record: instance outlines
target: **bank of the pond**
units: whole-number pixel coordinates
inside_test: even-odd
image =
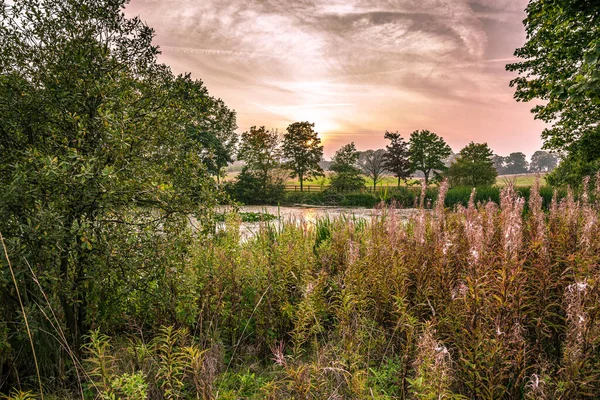
[[[310,227],[314,226],[318,220],[328,219],[333,220],[341,217],[353,220],[370,220],[383,212],[390,213],[394,213],[399,221],[406,221],[419,210],[413,208],[405,209],[387,209],[383,211],[377,208],[355,207],[317,206],[242,206],[238,208],[228,207],[222,207],[218,210],[219,214],[224,215],[226,218],[218,223],[219,230],[225,229],[227,216],[237,215],[239,217],[240,233],[242,238],[247,238],[255,235],[268,223],[273,227],[277,228],[286,223],[306,223]],[[245,215],[251,215],[257,217],[250,220],[241,217]]]
[[[388,188],[375,192],[341,193],[328,191],[312,192],[285,192],[279,197],[266,202],[270,205],[298,206],[296,205],[345,207],[358,207],[373,208],[382,202],[393,204],[399,208],[413,208],[417,203],[420,195],[419,191],[403,187],[398,188]],[[457,205],[467,206],[472,191],[471,187],[457,187],[449,189],[445,199],[445,207],[453,208]],[[476,189],[475,202],[493,201],[499,204],[501,187],[480,187]],[[543,186],[540,190],[544,208],[548,208],[553,196],[554,188]],[[427,188],[425,204],[435,204],[439,191],[437,187]],[[515,189],[518,194],[528,200],[531,191],[531,187],[520,187]],[[558,198],[563,198],[566,194],[566,190],[557,190]],[[246,204],[252,204],[247,200]]]

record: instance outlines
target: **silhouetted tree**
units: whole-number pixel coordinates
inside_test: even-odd
[[[303,184],[304,180],[319,176],[324,176],[323,171],[319,164],[323,157],[323,146],[317,132],[314,131],[314,123],[304,122],[297,122],[288,126],[287,130],[285,134],[282,148],[284,157],[287,159],[285,166],[291,170],[291,178],[298,177],[301,191],[303,191]]]
[[[497,171],[499,175],[505,174],[504,173],[506,165],[506,158],[502,156],[495,154],[492,157],[492,161],[494,165],[494,167]]]
[[[474,187],[492,185],[496,182],[497,171],[494,167],[493,158],[493,153],[486,143],[479,144],[471,142],[459,152],[458,156],[448,169],[446,175],[449,179],[449,183],[453,186],[469,186]]]
[[[530,169],[531,172],[551,172],[557,166],[558,162],[558,157],[554,154],[547,152],[548,151],[539,150],[534,153],[531,158]]]
[[[346,191],[355,191],[364,188],[365,182],[357,165],[359,154],[355,147],[353,142],[343,146],[334,154],[330,166],[330,170],[334,172],[331,178],[331,186],[332,190],[341,192]]]
[[[365,175],[372,179],[373,183],[373,190],[375,190],[377,185],[382,179],[383,175],[386,171],[385,164],[385,157],[386,151],[383,149],[376,150],[368,150],[360,153],[358,162],[361,169]]]
[[[409,157],[409,151],[408,144],[397,131],[393,132],[386,131],[384,137],[392,142],[386,146],[386,151],[384,159],[384,166],[386,170],[394,174],[394,175],[398,180],[398,186],[400,186],[400,181],[408,179],[412,173]]]
[[[528,163],[526,159],[526,155],[521,152],[514,152],[509,154],[509,156],[505,157],[505,163],[504,174],[522,174],[528,172]]]
[[[250,130],[242,133],[238,155],[238,159],[244,161],[245,164],[234,185],[235,194],[237,199],[249,203],[256,203],[275,200],[282,194],[284,184],[281,179],[276,179],[272,172],[280,167],[281,155],[279,135],[276,130],[268,130],[264,126],[258,127],[252,126]]]
[[[409,157],[411,164],[411,169],[423,172],[426,186],[429,182],[431,172],[435,173],[447,170],[444,160],[451,155],[452,151],[445,141],[437,135],[427,130],[420,131],[414,131],[411,135],[409,142]]]

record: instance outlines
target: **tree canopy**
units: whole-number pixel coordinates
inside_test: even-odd
[[[329,169],[335,173],[331,177],[331,186],[332,190],[340,192],[347,192],[359,190],[364,188],[365,182],[357,165],[359,154],[355,147],[354,142],[352,142],[343,146],[338,150],[336,152],[332,158],[330,167]]]
[[[555,169],[558,163],[558,158],[556,155],[546,151],[540,150],[534,153],[531,158],[530,169],[528,169],[532,172],[550,172]]]
[[[494,166],[493,153],[486,143],[477,143],[471,142],[460,151],[457,157],[446,172],[450,185],[455,186],[469,186],[473,187],[494,185],[498,174]]]
[[[447,169],[444,160],[451,155],[452,151],[443,138],[427,130],[415,131],[411,134],[409,142],[409,157],[412,171],[420,171],[424,174],[426,186],[429,182],[432,171],[435,174]]]
[[[537,99],[545,101],[531,109],[537,118],[552,125],[542,133],[546,149],[565,151],[573,157],[579,158],[583,163],[592,162],[600,158],[600,66],[600,2],[589,0],[531,0],[527,8],[527,17],[524,22],[527,33],[527,41],[524,46],[516,50],[515,55],[524,60],[507,66],[507,70],[518,72],[520,76],[514,79],[510,84],[516,88],[515,97],[518,101],[532,101]]]
[[[373,188],[375,191],[377,184],[383,179],[383,175],[386,171],[385,163],[385,159],[386,151],[383,149],[376,150],[368,150],[360,153],[358,162],[360,167],[365,175],[371,179],[373,184]]]
[[[282,148],[284,157],[286,158],[286,166],[291,172],[291,178],[298,177],[300,184],[301,192],[303,189],[303,184],[304,180],[319,176],[323,176],[323,171],[319,164],[323,157],[323,147],[316,131],[314,131],[314,123],[306,122],[295,122],[288,126],[284,138]]]
[[[386,151],[384,159],[384,165],[387,171],[391,172],[398,180],[398,186],[400,185],[400,181],[408,179],[412,173],[410,160],[409,157],[409,149],[408,144],[397,131],[393,132],[386,131],[384,138],[390,140],[390,142],[386,147]]]
[[[504,165],[503,174],[523,174],[529,172],[529,165],[526,159],[526,155],[521,152],[513,152],[504,158]]]
[[[190,234],[190,217],[201,223],[206,221],[220,194],[212,177],[229,157],[234,138],[235,114],[220,101],[210,96],[201,81],[192,80],[189,75],[174,76],[168,67],[157,62],[158,49],[152,45],[153,31],[138,18],[128,19],[123,15],[124,0],[20,0],[0,7],[0,231],[5,238],[9,253],[20,255],[12,261],[19,277],[36,274],[43,290],[51,295],[46,300],[30,279],[21,283],[28,293],[26,308],[36,304],[56,310],[66,327],[68,342],[63,344],[79,352],[82,336],[91,327],[105,323],[124,324],[128,313],[146,313],[148,320],[161,318],[160,306],[148,312],[158,300],[167,301],[178,293],[167,286],[155,284],[157,277],[171,276],[181,263],[183,257],[175,257],[165,248],[184,249]],[[0,293],[0,311],[3,321],[19,321],[14,291],[3,289]],[[46,368],[56,368],[60,352],[54,339],[41,333],[35,338],[39,343],[54,343],[57,347],[42,360]],[[10,334],[9,348],[20,349],[23,335]],[[52,331],[45,319],[39,319],[35,328],[42,332]],[[131,301],[143,306],[133,309]],[[14,367],[32,368],[31,364]]]
[[[246,162],[235,184],[236,198],[247,203],[262,203],[277,200],[282,193],[284,185],[274,171],[281,166],[281,154],[279,133],[275,130],[268,130],[264,126],[258,127],[252,126],[250,130],[242,133],[238,155],[238,159]]]

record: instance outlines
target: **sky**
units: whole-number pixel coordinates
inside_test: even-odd
[[[399,132],[407,138],[414,130],[427,129],[443,137],[456,153],[469,142],[486,142],[499,155],[520,151],[530,155],[542,146],[540,135],[546,125],[534,119],[530,111],[534,104],[515,102],[509,82],[516,75],[505,71],[505,64],[514,61],[513,51],[525,43],[525,31],[522,22],[527,0],[132,0],[126,9],[126,16],[138,16],[156,31],[155,42],[162,51],[159,60],[169,65],[175,73],[191,72],[193,78],[203,80],[212,96],[222,98],[228,106],[237,112],[238,131],[242,132],[254,125],[283,130],[294,121],[313,121],[323,141],[326,159],[343,145],[353,141],[359,150],[382,148],[388,143],[383,137],[386,130]]]

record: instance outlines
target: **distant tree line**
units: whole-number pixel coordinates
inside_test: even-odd
[[[305,181],[324,176],[325,169],[331,171],[329,190],[333,192],[352,192],[362,190],[365,186],[365,177],[369,179],[374,191],[386,175],[396,176],[398,186],[415,175],[423,178],[426,185],[447,178],[452,186],[487,186],[495,184],[498,175],[534,172],[546,173],[552,171],[558,163],[557,156],[545,151],[535,151],[530,164],[523,152],[514,152],[505,157],[494,154],[486,143],[470,143],[455,155],[442,137],[427,130],[419,130],[412,132],[406,141],[400,133],[385,131],[384,138],[390,141],[384,149],[357,151],[354,141],[339,148],[330,161],[323,160],[323,147],[313,124],[308,122],[297,122],[290,125],[282,136],[277,130],[269,130],[264,127],[253,127],[242,134],[237,158],[245,163],[230,190],[236,199],[248,202],[261,203],[268,200],[273,201],[282,197],[287,179],[298,178],[300,191],[304,190]]]

